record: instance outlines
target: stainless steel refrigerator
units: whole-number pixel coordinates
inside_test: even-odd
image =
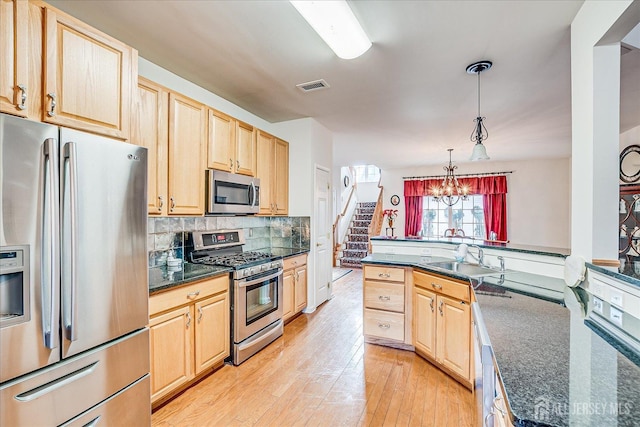
[[[0,331],[0,426],[77,425],[150,425],[150,403],[147,259],[146,242],[146,149],[95,135],[0,114]]]

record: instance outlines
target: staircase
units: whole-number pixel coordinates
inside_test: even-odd
[[[369,224],[371,223],[376,204],[375,202],[366,202],[362,203],[358,203],[355,213],[351,222],[345,243],[346,248],[343,250],[343,254],[340,260],[340,267],[361,268],[361,262],[362,258],[366,257],[368,253],[368,243],[369,239],[368,230]]]

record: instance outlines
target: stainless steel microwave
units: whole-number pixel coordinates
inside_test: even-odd
[[[213,170],[207,170],[207,183],[206,188],[207,210],[207,214],[254,214],[259,212],[260,198],[260,181],[258,178],[242,175]]]

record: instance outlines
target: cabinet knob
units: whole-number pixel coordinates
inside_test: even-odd
[[[21,93],[20,98],[20,102],[17,106],[19,110],[26,110],[27,92],[26,86],[22,85],[20,85],[16,86],[20,89]]]
[[[192,299],[200,295],[200,290],[197,290],[197,291],[187,294],[187,298],[190,299]]]
[[[385,329],[385,330],[390,328],[390,324],[388,323],[380,323],[378,324],[379,328],[384,329]]]
[[[51,100],[50,109],[47,113],[48,116],[51,117],[55,116],[56,101],[56,97],[54,93],[48,93],[47,95]]]
[[[378,276],[382,278],[390,278],[390,274],[388,273],[379,273]]]
[[[163,196],[158,196],[158,209],[159,213],[161,211],[164,204]]]
[[[435,283],[431,283],[432,287],[436,289],[440,289],[440,290],[442,289],[442,285],[437,284]]]
[[[379,298],[380,301],[388,301],[390,300],[390,296],[386,296],[380,295]]]
[[[175,201],[173,196],[171,196],[170,199],[170,210],[173,211],[175,207]]]

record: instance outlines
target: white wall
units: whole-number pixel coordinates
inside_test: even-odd
[[[508,235],[511,243],[561,248],[569,248],[570,243],[571,217],[571,161],[567,158],[505,162],[489,162],[467,163],[458,166],[458,174],[509,171],[513,169],[514,173],[507,175],[508,190],[507,201]],[[384,186],[383,209],[399,209],[397,234],[404,236],[405,208],[403,176],[437,175],[442,173],[441,164],[429,167],[388,170],[382,170],[382,185]],[[390,197],[395,194],[399,195],[401,200],[397,208],[390,205]]]
[[[367,182],[363,183],[357,183],[357,194],[359,202],[376,202],[378,198],[380,190],[378,187],[378,182]]]
[[[618,214],[616,209],[618,189],[619,111],[619,42],[638,22],[637,16],[640,2],[631,8],[632,0],[618,1],[589,1],[585,2],[571,24],[572,128],[572,181],[577,184],[572,187],[572,252],[587,259],[617,259],[618,242],[617,233]],[[602,41],[606,35],[606,44]],[[627,17],[619,19],[628,13]]]

